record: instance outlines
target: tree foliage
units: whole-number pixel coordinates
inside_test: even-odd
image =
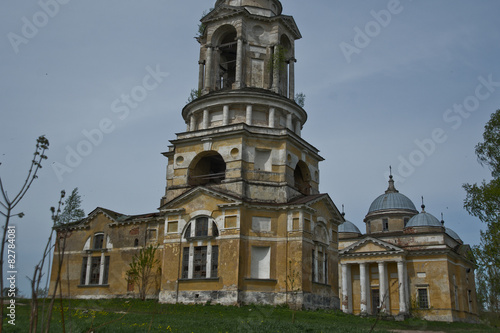
[[[500,311],[500,194],[500,109],[491,115],[490,121],[486,124],[483,136],[484,142],[480,143],[476,146],[476,153],[480,165],[490,167],[492,178],[490,181],[483,180],[481,184],[464,184],[463,187],[466,192],[466,198],[464,202],[464,207],[469,213],[469,214],[478,218],[487,225],[487,229],[481,232],[481,240],[480,245],[473,248],[474,254],[476,258],[478,266],[478,301],[483,303],[479,305],[485,307],[491,311]]]
[[[192,102],[198,98],[201,97],[201,90],[197,89],[191,89],[191,91],[187,101],[188,104]]]
[[[306,96],[305,94],[301,92],[302,93],[297,93],[295,96],[295,102],[300,106],[303,108],[305,105],[305,100]]]
[[[160,260],[157,258],[156,253],[158,246],[149,245],[148,247],[144,247],[134,256],[129,266],[129,270],[126,272],[127,276],[128,282],[138,287],[140,299],[145,300],[149,290],[161,274]]]
[[[56,222],[57,225],[63,224],[67,224],[73,222],[79,221],[85,217],[84,209],[81,209],[81,204],[82,202],[81,197],[78,192],[78,188],[75,188],[70,195],[66,200],[64,204],[64,208],[61,213]]]

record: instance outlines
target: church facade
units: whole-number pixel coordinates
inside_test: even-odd
[[[134,297],[138,289],[127,278],[126,272],[134,255],[147,245],[157,246],[161,269],[147,295],[163,303],[262,304],[288,304],[305,309],[332,308],[355,314],[372,314],[380,310],[390,315],[408,315],[416,303],[425,318],[450,321],[475,319],[474,263],[466,256],[467,247],[442,225],[422,226],[418,212],[410,201],[396,191],[392,182],[388,190],[391,198],[376,200],[366,218],[367,232],[365,236],[351,223],[346,221],[328,195],[319,192],[321,157],[318,150],[303,138],[301,131],[307,120],[308,114],[295,100],[295,41],[302,37],[293,17],[282,14],[282,6],[279,0],[217,0],[214,9],[201,20],[198,90],[197,97],[183,108],[181,114],[186,124],[186,131],[178,134],[163,154],[167,160],[166,189],[157,212],[132,216],[97,207],[87,218],[67,226],[68,233],[62,270],[62,293],[64,297],[91,298]],[[51,275],[51,290],[56,284],[57,268],[54,264]],[[428,294],[424,303],[424,288]]]
[[[422,202],[422,212],[417,211],[412,201],[396,189],[391,175],[388,190],[373,201],[365,218],[366,234],[363,235],[353,223],[346,221],[339,228],[340,288],[343,312],[364,315],[377,314],[379,311],[387,315],[403,318],[411,314],[429,320],[478,322],[478,312],[475,289],[474,260],[470,249],[453,230],[445,226],[445,222],[426,212]]]

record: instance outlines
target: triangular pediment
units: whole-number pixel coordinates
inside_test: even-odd
[[[176,210],[196,210],[197,207],[207,209],[209,205],[213,206],[228,205],[240,205],[241,201],[231,195],[214,190],[206,187],[200,186],[185,192],[159,208],[161,212],[166,212]]]
[[[284,25],[292,32],[296,40],[302,38],[302,36],[294,19],[292,16],[281,15],[279,17]]]
[[[375,238],[367,237],[353,244],[339,252],[341,255],[345,255],[368,254],[391,254],[404,253],[404,250],[399,247]]]
[[[225,5],[221,5],[216,8],[209,13],[201,19],[201,23],[205,23],[222,19],[235,15],[242,13],[249,13],[244,9]]]
[[[289,204],[291,207],[295,207],[306,206],[315,210],[316,211],[324,211],[323,217],[329,215],[338,225],[344,222],[342,215],[328,194],[315,194],[317,195],[312,195],[295,198],[290,201]]]

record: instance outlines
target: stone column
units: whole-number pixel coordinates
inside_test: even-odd
[[[405,267],[405,262],[403,261],[398,261],[397,264],[398,273],[399,291],[399,308],[400,314],[406,314],[408,310],[407,308],[406,293],[406,279],[404,265]]]
[[[300,121],[299,122],[298,118],[295,124],[295,133],[299,136],[301,136],[301,125],[302,125]]]
[[[213,47],[211,46],[207,46],[206,58],[207,58],[206,62],[205,71],[205,75],[204,80],[205,78],[204,90],[205,92],[209,92],[211,88],[212,74],[212,67]]]
[[[223,126],[225,126],[229,124],[229,107],[228,105],[224,105],[223,108]]]
[[[275,126],[275,108],[271,107],[269,110],[269,118],[268,123],[270,128],[274,128]]]
[[[209,112],[208,110],[204,110],[203,113],[203,129],[208,129],[209,127]]]
[[[287,115],[287,119],[286,126],[289,130],[293,131],[293,117],[292,113],[288,113]]]
[[[246,110],[246,122],[248,125],[252,125],[253,111],[253,106],[251,105],[247,105]]]
[[[188,278],[191,279],[193,278],[194,264],[194,244],[191,243],[190,245],[189,252],[188,273]],[[193,235],[194,226],[192,226],[191,230]]]
[[[201,91],[203,89],[204,85],[204,79],[205,65],[205,61],[201,61],[201,60],[197,63],[199,63],[199,75],[198,86],[198,90]]]
[[[276,64],[275,58],[279,52],[279,46],[275,44],[274,49],[273,56],[271,60],[273,63],[273,79],[272,90],[276,93],[280,92],[279,91],[279,64]]]
[[[239,90],[242,86],[243,68],[243,41],[242,37],[239,37],[237,41],[237,56],[236,61],[235,88]]]
[[[387,283],[386,274],[387,274],[386,269],[386,263],[384,262],[378,262],[379,280],[379,289],[380,301],[379,306],[380,308],[380,312],[385,312],[386,308],[387,310],[388,295],[386,299],[386,296],[388,291],[387,289],[388,287],[386,281]]]
[[[292,57],[289,61],[289,97],[291,100],[295,100],[295,82],[294,75],[295,77],[294,67],[295,63],[297,60],[296,59]]]
[[[99,281],[99,285],[102,285],[103,283],[104,274],[105,260],[105,256],[103,251],[101,254],[100,268]]]
[[[342,270],[342,311],[346,313],[352,313],[352,302],[350,290],[351,290],[351,274],[350,265],[348,264],[341,264]]]
[[[206,278],[210,278],[211,276],[211,263],[212,249],[212,245],[213,244],[209,243],[207,245],[207,249],[206,268]],[[209,236],[211,233],[211,224],[209,224]]]
[[[85,285],[89,285],[90,283],[91,266],[92,256],[88,256],[87,263],[86,275],[85,280]]]
[[[193,115],[191,115],[190,118],[190,131],[195,131],[196,129],[196,117]]]
[[[316,245],[314,249],[314,258],[315,262],[313,263],[314,271],[315,281],[312,282],[318,282],[319,280],[318,274],[319,270],[318,264],[319,266],[319,260],[318,256],[319,252],[318,250],[318,246]]]
[[[368,313],[368,309],[367,307],[368,303],[367,290],[367,267],[366,263],[362,262],[364,263],[360,263],[360,292],[361,296],[360,305],[360,310],[362,315],[366,315]]]

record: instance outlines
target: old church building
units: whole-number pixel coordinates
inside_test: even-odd
[[[473,262],[466,255],[468,247],[453,233],[428,213],[418,213],[411,201],[396,191],[392,179],[386,196],[374,201],[366,218],[367,231],[365,235],[343,217],[328,195],[319,192],[320,173],[319,164],[323,159],[316,148],[302,137],[301,131],[307,120],[307,113],[295,98],[295,41],[302,37],[293,17],[282,14],[282,6],[279,0],[217,0],[214,9],[201,19],[198,91],[196,97],[181,110],[187,129],[176,136],[163,154],[166,158],[166,190],[157,212],[132,216],[97,207],[84,220],[71,224],[62,269],[62,292],[64,296],[82,298],[133,297],[138,289],[127,278],[126,272],[134,255],[149,244],[157,246],[161,270],[148,295],[164,303],[206,303],[230,305],[255,303],[277,305],[294,303],[306,309],[339,308],[348,313],[371,314],[378,308],[389,314],[407,316],[415,299],[420,310],[437,320],[468,320],[476,315]],[[52,270],[51,289],[55,284],[57,268],[55,264]]]
[[[393,177],[390,176],[388,189],[373,201],[364,220],[366,227],[365,235],[352,223],[346,220],[339,228],[339,250],[342,310],[348,313],[367,315],[381,311],[389,315],[404,317],[411,311],[414,315],[430,320],[476,322],[478,312],[475,293],[474,260],[471,256],[471,250],[452,229],[445,226],[445,222],[425,211],[425,206],[422,202],[421,212],[417,211],[412,201],[395,188]]]

